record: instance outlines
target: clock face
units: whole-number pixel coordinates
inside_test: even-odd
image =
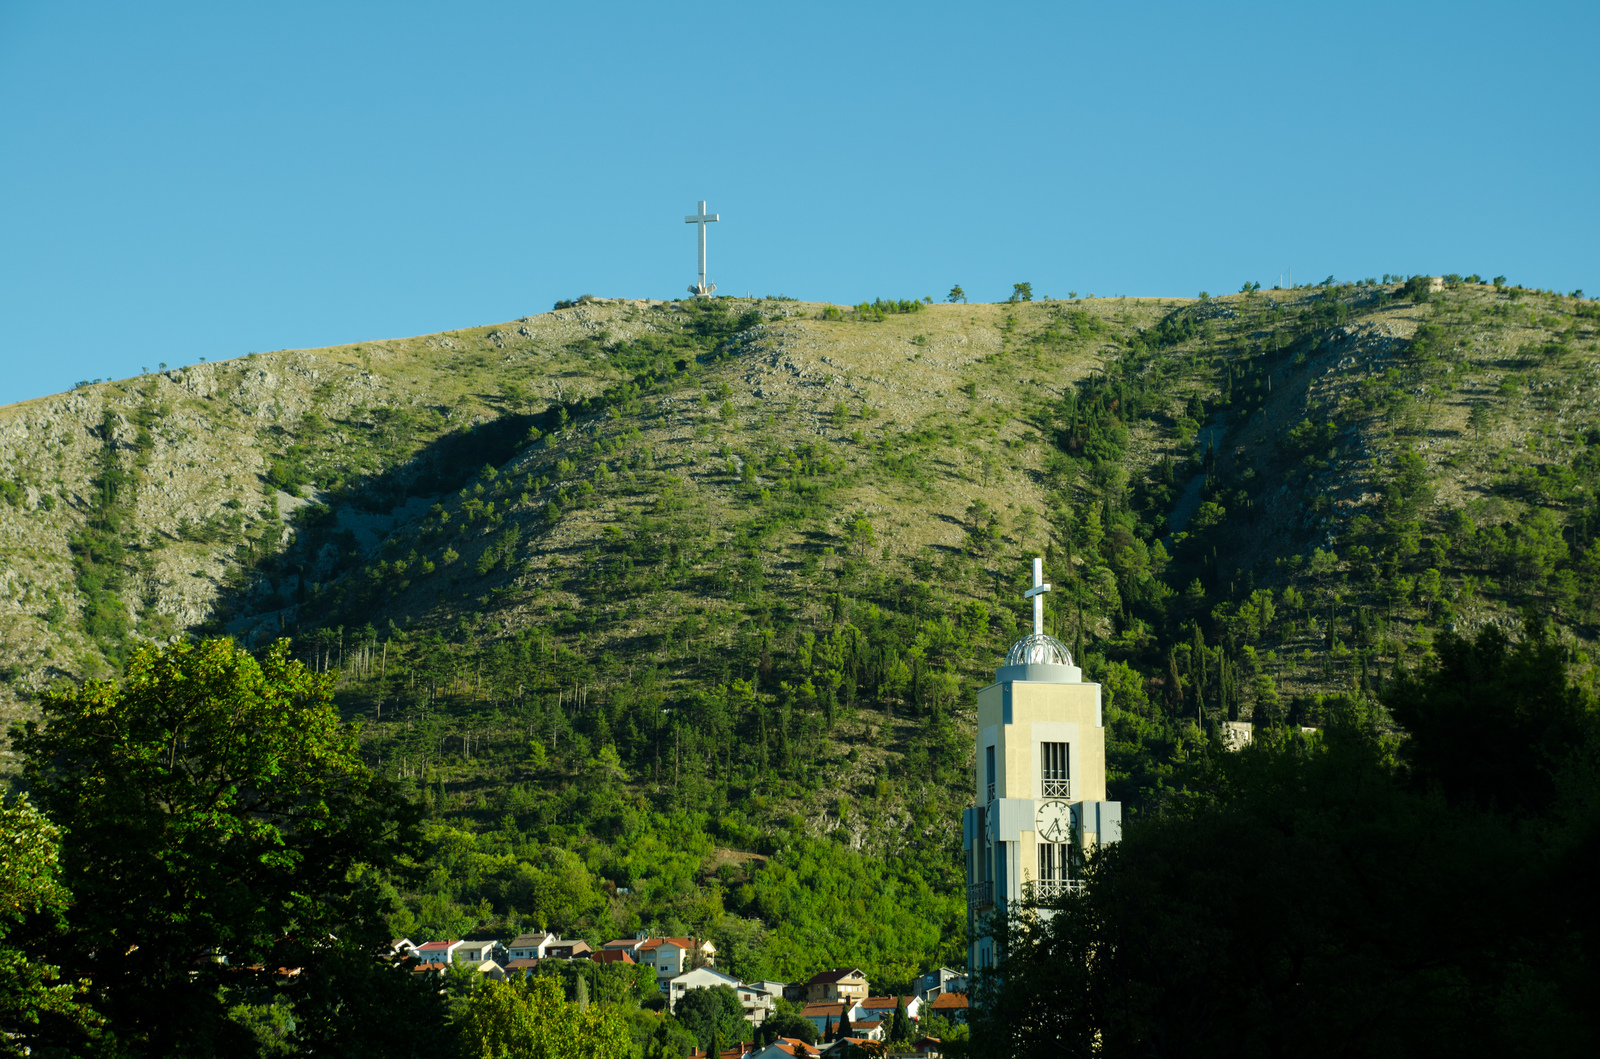
[[[1069,841],[1072,823],[1069,803],[1058,800],[1048,800],[1040,803],[1037,814],[1037,835],[1046,842],[1063,843]]]

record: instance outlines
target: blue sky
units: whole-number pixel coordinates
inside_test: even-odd
[[[269,350],[399,336],[512,319],[580,294],[675,297],[694,279],[694,229],[681,221],[702,197],[723,219],[710,230],[710,275],[723,291],[841,301],[943,294],[959,282],[974,300],[1000,300],[1021,280],[1043,296],[1219,293],[1293,269],[1297,282],[1420,272],[1500,273],[1529,286],[1600,291],[1598,5],[1414,4],[406,4],[54,3],[0,0],[0,404],[62,390],[78,381]]]

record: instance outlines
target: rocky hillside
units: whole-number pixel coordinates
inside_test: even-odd
[[[369,757],[437,815],[441,875],[408,900],[404,930],[435,934],[534,923],[597,935],[645,926],[714,933],[760,974],[794,974],[820,959],[867,961],[897,981],[917,962],[958,959],[962,909],[949,821],[970,796],[971,698],[1027,617],[1020,594],[1029,555],[1044,553],[1054,584],[1046,620],[1108,691],[1113,792],[1137,813],[1182,789],[1187,761],[1211,751],[1219,720],[1314,727],[1329,696],[1375,694],[1394,668],[1425,656],[1438,629],[1550,622],[1588,674],[1600,573],[1600,404],[1595,302],[1459,277],[1387,279],[1197,299],[1098,299],[981,305],[879,301],[850,308],[779,300],[586,301],[516,322],[413,339],[265,354],[92,387],[0,410],[0,654],[6,710],[18,716],[51,680],[109,674],[136,640],[225,631],[252,646],[290,634],[306,661],[339,674],[342,706],[365,721]],[[806,904],[809,894],[852,890],[854,914]]]

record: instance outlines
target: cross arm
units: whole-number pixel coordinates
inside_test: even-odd
[[[1024,593],[1025,598],[1030,598],[1050,591],[1053,587],[1047,583],[1031,588]]]
[[[711,215],[693,216],[685,216],[685,223],[717,222],[719,219],[719,214],[709,214]]]

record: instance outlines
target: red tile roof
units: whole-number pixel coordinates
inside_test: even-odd
[[[956,1009],[965,1009],[969,1006],[966,992],[946,992],[938,996],[930,1005],[932,1010],[937,1011]]]
[[[903,1000],[909,1006],[914,998],[910,995],[898,998],[894,996],[880,997],[868,997],[858,1003],[865,1009],[885,1009],[892,1012],[895,1008],[898,1000]]]
[[[625,951],[614,949],[608,949],[591,953],[590,957],[593,961],[603,963],[619,963],[633,964],[637,962]]]
[[[849,1006],[843,1002],[813,1002],[807,1004],[801,1011],[801,1017],[812,1018],[823,1016],[836,1017],[842,1016]]]
[[[427,942],[420,945],[416,946],[417,951],[443,951],[461,943],[458,939],[454,940]]]

